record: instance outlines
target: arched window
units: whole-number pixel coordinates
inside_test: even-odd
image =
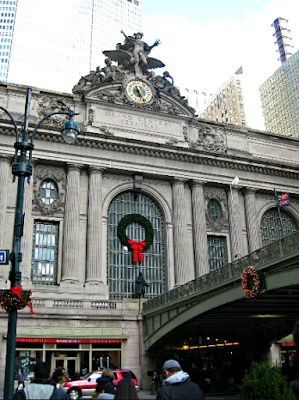
[[[282,232],[280,220],[277,208],[272,208],[266,211],[261,220],[260,229],[262,242],[262,246],[265,246],[283,237]],[[298,229],[297,225],[293,218],[289,214],[283,210],[281,210],[281,215],[284,233],[285,236],[295,233]]]
[[[116,196],[110,204],[108,215],[108,260],[107,277],[110,299],[121,299],[127,297],[135,297],[135,281],[140,271],[149,285],[145,289],[145,297],[150,298],[165,292],[165,263],[164,240],[164,219],[161,210],[151,198],[141,193],[133,192],[123,192]],[[125,251],[123,246],[117,236],[117,227],[121,219],[130,214],[140,214],[150,222],[154,231],[154,239],[150,248],[143,252],[143,262],[137,263],[133,262],[132,251]],[[144,241],[145,237],[145,229],[137,223],[133,222],[128,225],[126,229],[126,234],[129,239],[136,241]]]

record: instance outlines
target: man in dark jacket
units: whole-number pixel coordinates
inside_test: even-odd
[[[173,360],[169,360],[164,363],[162,370],[163,375],[165,379],[164,380],[161,387],[158,391],[157,395],[157,399],[204,399],[203,393],[199,386],[195,383],[189,381],[189,375],[185,372],[183,372],[180,365],[177,361]]]
[[[34,371],[34,378],[30,384],[23,389],[18,391],[14,396],[13,399],[52,399],[50,400],[59,399],[70,399],[69,395],[61,390],[56,388],[56,383],[51,379],[50,366],[45,362],[41,362],[36,365]]]

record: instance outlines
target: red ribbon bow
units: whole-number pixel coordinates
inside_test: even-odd
[[[130,240],[128,240],[128,244],[130,244],[132,249],[133,249],[133,262],[138,262],[138,257],[139,259],[139,261],[143,261],[143,253],[142,255],[143,246],[147,245],[146,244],[145,242],[138,242]]]
[[[19,297],[30,309],[30,314],[33,314],[33,309],[31,299],[29,303],[25,300],[23,299],[21,295],[22,287],[18,285],[19,286],[13,287],[10,289],[12,294],[15,296]]]

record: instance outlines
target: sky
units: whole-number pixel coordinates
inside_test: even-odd
[[[180,88],[182,95],[187,95],[186,87],[195,96],[194,90],[212,94],[242,66],[244,73],[241,77],[248,126],[254,129],[265,130],[259,93],[259,88],[281,65],[279,59],[278,47],[275,43],[276,39],[273,35],[275,28],[271,26],[276,18],[280,17],[288,20],[287,28],[291,31],[289,35],[292,39],[293,53],[299,50],[299,26],[298,22],[299,8],[299,0],[216,0],[212,1],[202,0],[142,0],[141,4],[142,8],[144,40],[151,46],[157,38],[161,40],[161,44],[152,50],[150,56],[161,60],[167,66],[162,70],[156,70],[156,74],[160,74],[166,69],[174,79],[174,84]]]

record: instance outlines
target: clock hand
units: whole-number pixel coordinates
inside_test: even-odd
[[[136,88],[138,93],[139,93],[140,97],[144,98],[142,97],[144,97],[141,91],[137,85],[134,87]]]

